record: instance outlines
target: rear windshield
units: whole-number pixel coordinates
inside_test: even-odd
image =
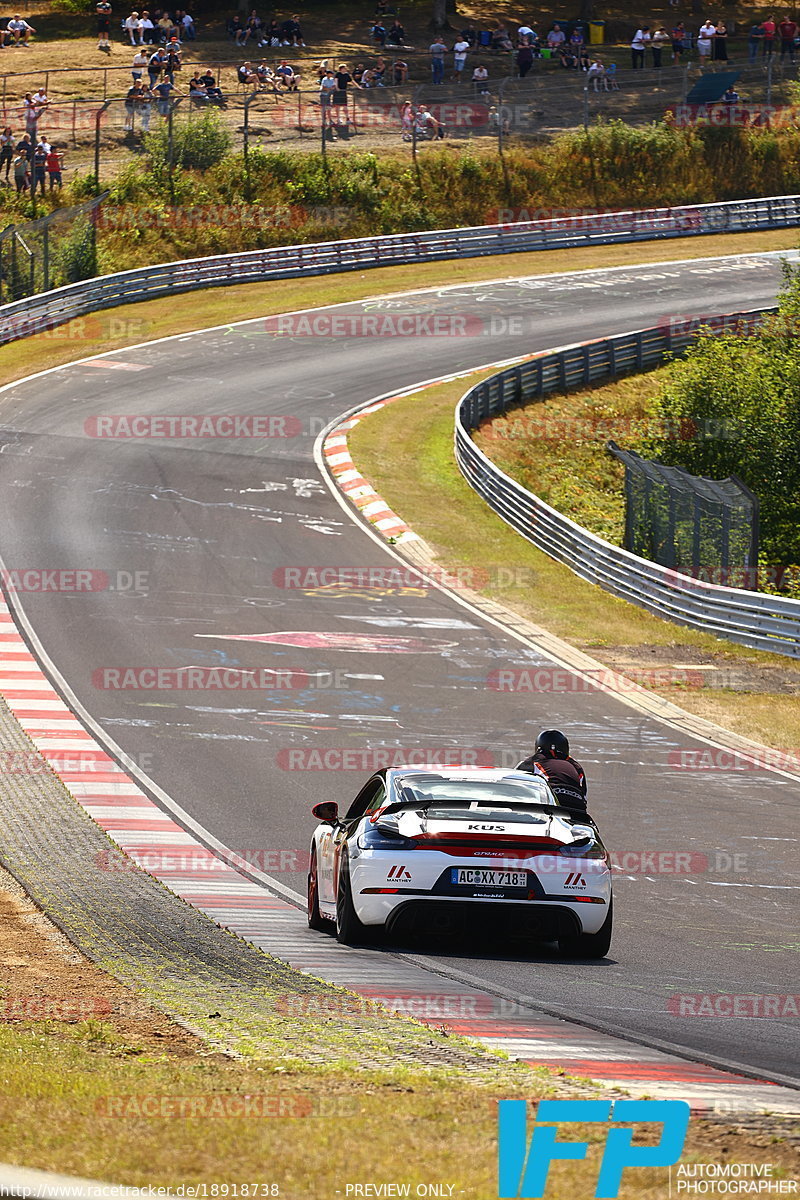
[[[404,776],[401,782],[398,798],[402,800],[414,800],[431,806],[428,810],[429,816],[434,816],[437,802],[446,802],[447,814],[452,816],[454,807],[461,809],[467,815],[472,815],[478,808],[482,817],[507,815],[510,808],[515,809],[515,817],[520,807],[528,805],[555,805],[555,799],[544,781],[531,776],[530,781],[506,780],[493,781],[477,780],[438,780],[430,776]]]

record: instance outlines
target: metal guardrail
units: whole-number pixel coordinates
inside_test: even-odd
[[[668,353],[682,353],[693,338],[692,333],[659,328],[651,328],[606,339],[563,347],[504,370],[471,388],[456,406],[455,451],[460,470],[472,487],[517,532],[553,558],[567,565],[576,575],[663,618],[751,647],[794,658],[800,657],[800,601],[707,583],[641,558],[597,536],[561,514],[500,470],[475,444],[470,435],[482,421],[502,413],[512,405],[543,398],[546,394],[610,380],[613,376],[659,365]],[[726,316],[722,330],[740,320],[749,324],[769,309]]]
[[[366,269],[370,267],[617,243],[692,235],[800,226],[800,195],[662,209],[605,212],[546,221],[390,235],[337,242],[287,246],[164,264],[103,276],[23,299],[0,308],[0,346],[97,310],[202,288]]]

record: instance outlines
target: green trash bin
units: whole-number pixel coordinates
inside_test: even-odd
[[[604,21],[589,21],[589,40],[591,45],[602,45],[604,42]]]

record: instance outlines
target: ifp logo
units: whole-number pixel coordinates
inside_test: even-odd
[[[558,1160],[580,1160],[586,1157],[588,1143],[583,1141],[559,1142],[556,1138],[558,1123],[600,1123],[613,1124],[608,1131],[595,1192],[595,1198],[617,1198],[625,1167],[668,1167],[678,1161],[683,1150],[690,1114],[690,1105],[684,1101],[619,1100],[615,1102],[597,1101],[540,1101],[530,1145],[527,1139],[527,1108],[525,1100],[504,1100],[499,1102],[498,1129],[499,1156],[498,1195],[503,1200],[536,1200],[544,1196],[551,1162]],[[634,1123],[662,1125],[660,1141],[654,1145],[633,1145]]]

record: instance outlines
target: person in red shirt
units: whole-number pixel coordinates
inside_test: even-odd
[[[781,41],[781,50],[780,61],[783,62],[788,52],[791,64],[795,64],[795,38],[797,37],[798,29],[797,23],[787,14],[778,26],[778,31]]]
[[[49,179],[49,185],[51,191],[55,186],[62,187],[62,157],[52,146],[47,154],[45,162],[45,166]]]
[[[764,35],[763,42],[763,57],[771,57],[774,49],[774,42],[776,30],[776,24],[772,15],[770,15],[762,22],[761,26]]]

